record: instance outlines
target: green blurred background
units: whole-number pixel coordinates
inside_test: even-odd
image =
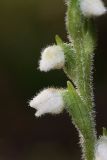
[[[66,112],[57,116],[45,116],[39,119],[34,118],[35,109],[28,107],[28,100],[32,98],[38,91],[47,86],[66,87],[67,78],[62,71],[52,71],[48,73],[43,73],[37,70],[41,49],[54,42],[54,38],[56,34],[59,34],[63,40],[67,41],[66,31],[64,23],[64,20],[66,8],[63,0],[1,0],[0,4],[0,71],[1,75],[0,80],[0,128],[0,160],[70,160],[75,160],[80,159],[80,149],[78,143],[78,135]],[[97,115],[96,122],[97,120],[97,128],[99,135],[102,132],[101,127],[103,126],[107,127],[107,15],[95,19],[98,35],[98,46],[96,50],[94,73],[95,98]]]

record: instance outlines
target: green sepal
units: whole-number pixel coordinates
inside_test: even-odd
[[[103,136],[107,136],[107,130],[104,126],[103,129]]]
[[[69,79],[75,84],[76,78],[76,56],[75,51],[71,43],[67,44],[69,43],[64,43],[61,38],[57,35],[56,34],[55,38],[57,45],[58,45],[63,49],[65,57],[65,64],[63,70],[64,68],[64,71]]]
[[[64,51],[65,57],[65,64],[63,70],[64,68],[64,71],[70,80],[75,84],[76,78],[76,56],[75,51],[71,45],[71,44],[64,43],[63,42],[62,47]]]
[[[80,40],[82,37],[83,21],[84,20],[82,15],[81,12],[80,7],[79,0],[69,0],[68,5],[68,7],[66,19],[66,24],[68,32],[72,40],[76,42],[73,43],[77,42],[76,43],[80,42]]]
[[[68,81],[67,84],[67,93],[65,95],[65,100],[67,103],[67,107],[68,105],[67,109],[69,113],[70,113],[73,118],[73,119],[80,130],[82,134],[85,134],[85,128],[86,130],[88,126],[89,128],[91,127],[90,124],[91,126],[90,121],[90,114],[88,110],[87,109],[86,104],[82,99],[78,93],[76,89],[71,83],[71,82]]]
[[[94,149],[96,137],[95,136],[95,128],[92,116],[92,114],[87,108],[87,104],[83,101],[75,87],[69,82],[67,82],[67,91],[63,93],[65,94],[63,95],[66,108],[66,109],[72,118],[72,120],[75,126],[79,132],[80,138],[82,138],[82,142],[81,143],[85,159],[88,160],[93,160],[94,154]]]
[[[57,36],[56,34],[55,39],[57,45],[61,45],[63,42],[61,38],[60,38],[58,34]]]

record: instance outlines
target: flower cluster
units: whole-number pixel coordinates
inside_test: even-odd
[[[29,105],[34,108],[38,110],[37,111],[35,115],[38,117],[46,113],[60,113],[63,109],[64,104],[63,101],[61,93],[63,91],[61,90],[51,88],[44,90],[41,92],[29,102]],[[53,46],[49,46],[42,51],[41,54],[41,58],[39,62],[39,67],[40,71],[44,71],[46,72],[51,70],[52,69],[59,69],[64,68],[65,64],[65,57],[64,52],[61,46],[59,45],[51,45]],[[106,12],[106,8],[104,6],[103,2],[100,0],[81,0],[80,3],[80,8],[84,16],[88,17],[93,16],[98,16],[103,14]]]
[[[72,118],[74,124],[78,130],[82,140],[81,143],[83,154],[84,159],[91,160],[95,159],[96,160],[107,160],[107,137],[103,136],[96,142],[97,137],[96,135],[94,122],[93,111],[93,96],[92,98],[93,93],[91,83],[91,71],[93,63],[92,59],[93,55],[92,54],[94,50],[96,38],[94,34],[93,35],[94,30],[92,28],[93,24],[90,19],[95,16],[99,16],[104,14],[107,10],[102,1],[103,0],[67,0],[68,10],[66,16],[67,21],[66,25],[68,30],[70,41],[72,36],[72,41],[69,43],[64,43],[57,35],[56,40],[57,45],[53,45],[46,48],[41,52],[41,57],[39,63],[39,67],[40,71],[47,72],[54,69],[64,69],[64,71],[67,75],[71,81],[66,84],[68,84],[67,89],[62,89],[48,88],[43,90],[38,94],[29,102],[29,106],[36,109],[35,117],[39,117],[47,113],[56,114],[61,113],[64,109],[66,103],[66,108],[68,112]]]
[[[64,90],[63,89],[47,88],[49,89],[45,89],[42,91],[29,102],[29,104],[31,107],[36,109],[37,111],[35,115],[37,117],[38,117],[44,114],[49,113],[54,114],[58,114],[62,112],[64,108],[64,104],[62,96],[62,94]],[[65,62],[65,58],[64,53],[61,47],[57,45],[52,45],[54,46],[50,46],[44,49],[41,54],[41,60],[39,62],[39,69],[46,72],[52,69],[60,69],[64,67]]]

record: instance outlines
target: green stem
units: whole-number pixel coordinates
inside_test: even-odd
[[[88,100],[89,98],[89,101],[92,100],[93,91],[92,89],[91,72],[93,64],[93,52],[95,45],[95,32],[92,20],[88,19],[85,18],[81,13],[79,5],[79,0],[70,0],[68,4],[67,16],[66,19],[67,29],[70,36],[69,36],[72,41],[71,41],[76,53],[76,82],[75,82],[78,89],[82,97],[87,99]],[[91,100],[90,98],[91,96]]]
[[[94,28],[93,21],[90,19],[84,17],[80,11],[79,0],[69,0],[68,5],[68,7],[66,19],[66,24],[70,39],[70,40],[75,51],[75,72],[76,70],[75,75],[74,83],[77,89],[77,91],[75,88],[71,87],[73,89],[68,89],[67,96],[65,96],[65,100],[67,104],[69,112],[77,129],[82,140],[81,144],[83,152],[83,156],[85,160],[94,160],[94,150],[96,139],[96,133],[94,121],[93,110],[94,105],[93,101],[93,95],[92,76],[93,56],[94,48],[96,44],[96,36]],[[68,74],[70,76],[69,71]],[[72,79],[72,77],[69,78]],[[68,64],[70,63],[69,61]]]

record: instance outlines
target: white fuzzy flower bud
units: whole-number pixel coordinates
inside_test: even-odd
[[[52,69],[59,69],[63,68],[65,61],[64,53],[61,47],[56,45],[52,45],[54,46],[50,46],[43,50],[41,54],[41,59],[39,63],[39,68],[41,71],[45,71],[46,72]]]
[[[103,0],[80,0],[80,7],[82,12],[84,16],[88,17],[95,16],[99,16],[104,14],[107,10],[102,1]]]
[[[101,136],[103,137],[99,137],[101,138],[99,139],[97,145],[96,143],[95,154],[95,160],[107,160],[107,137],[105,136]]]
[[[37,111],[35,115],[36,116],[38,117],[46,113],[57,114],[61,113],[62,112],[64,108],[64,104],[62,94],[61,96],[62,90],[60,90],[52,88],[47,88],[49,89],[45,89],[32,99],[29,104],[31,107],[36,109]]]

